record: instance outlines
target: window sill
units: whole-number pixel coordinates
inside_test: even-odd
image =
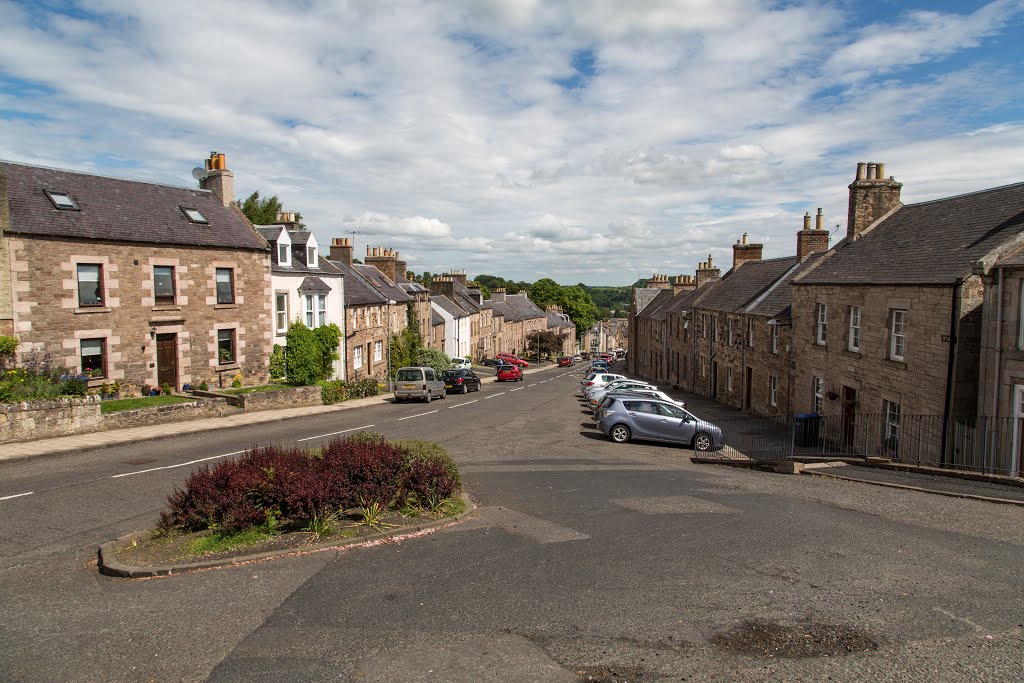
[[[105,313],[109,313],[113,310],[111,308],[103,306],[98,306],[94,307],[79,307],[74,310],[74,314],[84,314]]]
[[[861,351],[857,350],[852,350],[848,348],[843,350],[844,355],[855,357],[859,359],[862,355]]]
[[[229,303],[225,304],[215,304],[214,307],[216,309],[235,309],[239,308],[239,304],[235,303]]]
[[[89,388],[102,386],[103,384],[108,383],[108,378],[91,378],[86,381]]]
[[[907,363],[904,361],[887,358],[883,360],[887,365],[905,370],[908,368]]]
[[[181,305],[171,304],[158,304],[153,306],[152,310],[155,312],[170,311],[181,311]]]
[[[217,371],[220,372],[240,369],[240,364],[233,361],[225,364],[219,364],[217,367]]]

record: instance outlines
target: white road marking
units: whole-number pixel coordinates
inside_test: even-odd
[[[28,492],[17,494],[0,497],[0,501],[12,499],[27,496],[35,494],[32,491]]]
[[[144,470],[113,475],[109,478],[118,478],[157,471],[183,467],[198,463],[227,457],[238,454],[245,453],[246,449],[234,452],[190,461],[173,465],[157,467]]]
[[[539,382],[540,383],[545,383],[550,380],[544,380]]]
[[[450,406],[447,408],[452,409],[478,402],[479,399],[469,401],[455,405]]]
[[[520,388],[509,390],[512,392],[519,391],[526,387],[518,387]]]
[[[359,427],[353,428],[330,433],[317,436],[298,439],[295,441],[300,442],[318,439],[329,436],[341,434],[353,431],[361,430],[371,428],[376,426],[372,424]]]
[[[398,421],[410,419],[427,415],[439,412],[439,410],[435,410],[424,413],[405,417],[398,418]]]
[[[499,393],[490,395],[484,398],[483,400],[485,400],[498,396],[503,395],[507,392],[505,392],[504,391]]]

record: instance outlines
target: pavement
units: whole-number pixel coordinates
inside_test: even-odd
[[[232,429],[252,425],[356,409],[392,401],[394,393],[384,393],[371,397],[349,400],[335,405],[309,406],[252,412],[188,421],[167,423],[115,430],[100,431],[32,441],[11,443],[0,446],[0,462],[31,459],[46,456],[77,453],[90,450],[180,436],[192,433],[224,429]],[[524,376],[559,368],[555,364],[524,369]],[[494,376],[488,376],[481,371],[481,383],[496,382]]]

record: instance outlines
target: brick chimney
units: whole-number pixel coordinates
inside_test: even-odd
[[[367,251],[364,263],[375,267],[384,275],[393,282],[396,282],[396,267],[397,259],[394,250],[378,247],[373,247],[367,246]]]
[[[398,251],[394,251],[395,261],[395,267],[396,275],[398,275],[400,281],[408,281],[408,269],[407,262],[401,259]]]
[[[467,283],[467,276],[465,270],[458,271],[454,270],[444,274],[446,277],[450,277],[453,281],[460,283],[464,288]]]
[[[299,226],[295,212],[277,212],[272,225],[279,225],[284,227],[290,231],[298,230]]]
[[[797,233],[797,257],[801,261],[812,253],[823,253],[829,250],[829,231],[824,229],[822,208],[817,208],[815,228],[811,229],[811,219],[809,213],[805,213],[803,229]]]
[[[679,275],[672,278],[672,286],[673,294],[677,294],[688,291],[693,291],[696,287],[696,283],[693,276],[683,275]]]
[[[205,160],[205,168],[206,176],[199,181],[200,188],[209,190],[219,198],[224,206],[230,206],[234,200],[234,180],[233,173],[226,166],[226,158],[224,154],[212,151],[209,158]]]
[[[763,244],[754,244],[748,243],[748,233],[743,233],[741,240],[737,240],[736,244],[733,247],[733,257],[734,255],[733,269],[737,268],[747,261],[758,261],[762,259]]]
[[[707,262],[701,262],[696,272],[696,289],[707,284],[719,280],[721,276],[720,268],[714,267],[712,257],[710,253]]]
[[[491,290],[491,302],[504,302],[506,295],[506,288],[497,288]]]
[[[330,259],[351,266],[353,261],[353,248],[351,238],[332,238],[330,245]]]
[[[854,182],[849,185],[849,203],[847,237],[852,240],[862,233],[865,229],[900,203],[900,193],[902,184],[884,176],[885,164],[872,162],[868,163],[857,163],[857,173]]]
[[[430,284],[429,291],[432,296],[445,296],[454,301],[455,299],[455,283],[453,279],[447,275],[442,275],[433,279]]]
[[[667,275],[659,274],[654,274],[647,284],[647,288],[664,289],[672,289],[672,284]]]

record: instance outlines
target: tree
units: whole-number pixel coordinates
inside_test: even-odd
[[[592,327],[597,318],[598,310],[593,300],[588,293],[578,286],[562,288],[561,309],[571,318],[577,329],[577,335],[581,336]]]
[[[540,353],[550,357],[561,354],[563,346],[563,340],[565,335],[554,329],[542,331],[538,334],[531,335],[526,341],[526,345],[527,349],[535,354],[537,353],[538,339],[540,347]]]
[[[244,200],[235,200],[235,204],[249,220],[253,225],[270,225],[277,219],[277,214],[283,211],[283,206],[279,198],[275,195],[261,199],[258,189]],[[302,221],[301,213],[296,213],[295,216],[298,227],[304,229],[305,225]]]
[[[528,289],[528,298],[545,311],[549,305],[560,303],[563,295],[563,287],[553,280],[549,278],[542,278],[536,282]]]
[[[415,351],[413,365],[431,367],[439,373],[451,368],[451,358],[441,351],[433,348],[420,348]]]

